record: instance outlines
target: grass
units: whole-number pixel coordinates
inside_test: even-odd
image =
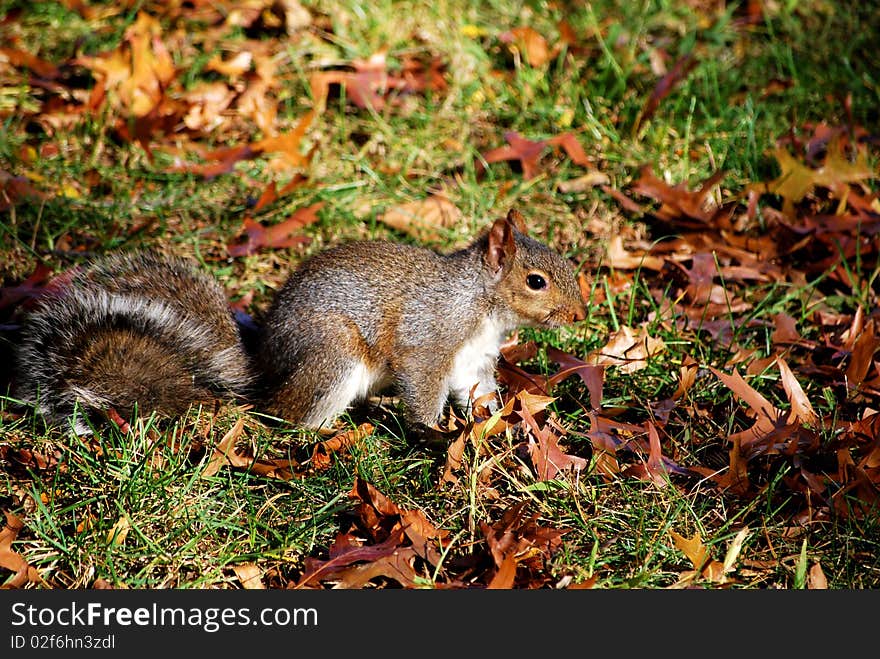
[[[71,116],[36,113],[45,93],[9,68],[0,69],[0,169],[52,193],[43,200],[18,203],[0,219],[0,275],[7,286],[19,283],[42,261],[59,271],[90,254],[152,246],[195,257],[221,281],[233,300],[253,295],[249,310],[257,317],[291,268],[306,255],[342,240],[374,236],[411,241],[378,221],[384,210],[442,188],[466,219],[433,247],[444,250],[463,243],[511,205],[524,210],[534,234],[574,259],[589,277],[593,298],[588,319],[575,329],[522,332],[542,348],[529,369],[552,373],[544,348],[550,345],[581,356],[603,345],[617,327],[645,324],[666,342],[666,351],[633,375],[607,369],[603,404],[636,424],[650,417],[652,404],[673,394],[684,355],[722,369],[731,352],[712,338],[662,322],[652,272],[619,273],[602,261],[608,239],[620,233],[649,242],[660,237],[646,219],[630,215],[601,187],[562,193],[557,185],[585,172],[564,155],[545,155],[540,175],[526,181],[515,164],[491,163],[481,177],[475,163],[511,129],[534,141],[572,130],[614,189],[625,190],[645,162],[668,181],[696,186],[717,170],[725,171],[718,194],[723,200],[779,173],[769,151],[777,139],[808,123],[857,124],[877,132],[880,71],[871,50],[879,26],[875,11],[849,3],[775,3],[755,25],[742,26],[740,4],[688,2],[434,2],[306,2],[317,22],[304,34],[285,39],[266,26],[257,37],[271,42],[277,69],[278,128],[288,131],[314,103],[307,76],[327,63],[367,58],[384,47],[392,70],[408,55],[438,55],[446,64],[447,90],[404,96],[380,110],[358,109],[344,93],[330,99],[305,140],[316,149],[308,168],[309,182],[262,211],[257,219],[269,225],[305,205],[325,201],[308,246],[230,258],[225,249],[273,174],[265,157],[246,161],[211,181],[169,171],[173,156],[118,139],[111,111]],[[129,435],[107,426],[85,441],[24,414],[9,397],[0,400],[0,447],[48,455],[51,465],[38,466],[1,454],[0,505],[26,520],[14,547],[55,587],[91,587],[98,578],[133,588],[241,587],[233,566],[255,562],[268,586],[284,586],[303,570],[306,557],[323,557],[336,535],[350,528],[354,505],[346,497],[356,476],[369,481],[401,507],[421,509],[436,526],[450,531],[449,560],[481,545],[480,523],[493,523],[510,504],[526,499],[543,526],[565,530],[563,546],[546,567],[551,584],[587,582],[606,588],[672,587],[693,566],[670,539],[670,530],[691,538],[697,531],[714,559],[722,560],[740,528],[749,528],[731,588],[804,588],[806,568],[819,562],[832,588],[873,588],[880,585],[877,516],[835,518],[803,526],[795,518],[803,499],[785,486],[795,469],[789,462],[764,474],[760,495],[748,501],[689,480],[664,488],[623,475],[605,479],[595,469],[538,482],[508,436],[489,443],[497,464],[487,483],[477,478],[487,458],[466,447],[464,476],[455,486],[438,487],[445,454],[412,445],[389,407],[352,411],[351,424],[370,418],[379,429],[360,446],[336,458],[327,471],[285,481],[229,468],[205,476],[211,448],[243,415],[247,443],[255,456],[303,455],[318,439],[302,431],[263,424],[258,414],[231,408],[197,410],[175,422],[143,420]],[[3,2],[0,37],[54,63],[115,48],[140,8],[158,17],[169,40],[173,25],[160,3],[133,3],[86,18],[58,3]],[[758,283],[743,289],[752,306],[745,316],[730,315],[729,330],[738,345],[768,356],[775,314],[792,314],[808,338],[821,338],[805,321],[819,301],[842,314],[876,304],[877,268],[855,261],[866,285],[830,289],[826,281]],[[726,466],[726,437],[750,425],[740,403],[703,369],[686,399],[691,418],[679,410],[668,424],[663,453],[685,464],[703,463],[719,447]],[[212,55],[242,48],[248,29],[231,28],[208,40],[208,27],[186,14],[173,20],[190,31],[174,53],[185,91],[218,76],[205,68]],[[565,429],[571,454],[592,457],[580,380],[563,382],[553,409]],[[658,80],[651,63],[665,53],[667,65],[692,52],[697,65],[639,127],[636,123]],[[561,49],[545,65],[531,66],[499,38],[502,32],[528,24]],[[260,138],[254,125],[238,122],[211,132],[202,141],[216,147]],[[835,416],[839,400],[802,376],[802,383],[820,415]],[[773,369],[749,382],[780,407],[789,405]],[[567,45],[558,36],[563,18],[579,39]],[[70,86],[84,99],[92,83],[86,79]],[[10,353],[15,331],[0,337],[3,353]],[[443,576],[427,571],[426,585]],[[72,66],[64,76],[84,75]]]

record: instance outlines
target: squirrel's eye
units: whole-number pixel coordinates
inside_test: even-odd
[[[536,273],[532,273],[527,276],[527,286],[533,290],[540,290],[546,288],[547,283],[544,277]]]

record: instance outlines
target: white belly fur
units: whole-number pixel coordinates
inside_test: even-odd
[[[475,398],[495,390],[496,386],[494,374],[501,344],[508,330],[507,326],[491,315],[485,319],[472,337],[461,346],[454,358],[448,386],[449,391],[460,405],[468,406],[471,388],[477,385],[474,395]]]

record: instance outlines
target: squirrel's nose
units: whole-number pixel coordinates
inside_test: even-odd
[[[572,318],[572,322],[576,322],[580,321],[585,320],[586,316],[586,310],[585,305],[582,303],[573,309]]]

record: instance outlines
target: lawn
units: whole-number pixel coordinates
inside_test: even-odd
[[[618,2],[338,2],[96,3],[0,1],[0,364],[0,504],[8,523],[0,533],[0,582],[27,588],[723,588],[874,588],[880,586],[880,373],[878,141],[880,137],[880,14],[867,3],[670,1]],[[10,367],[23,313],[50,279],[94,255],[148,247],[190,257],[221,282],[244,327],[257,322],[289,272],[306,256],[345,240],[380,237],[446,251],[463,245],[512,207],[522,211],[532,233],[575,263],[589,315],[569,328],[519,331],[498,364],[504,407],[496,416],[451,414],[441,442],[418,442],[403,424],[393,394],[365,402],[323,435],[270,421],[257,410],[226,400],[170,420],[145,415],[80,437],[45,422],[15,401]]]

